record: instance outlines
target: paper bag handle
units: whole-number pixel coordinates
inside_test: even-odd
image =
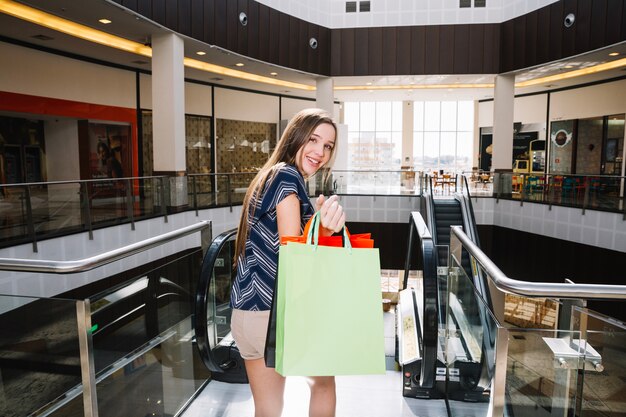
[[[306,241],[307,245],[311,243],[317,248],[319,241],[319,231],[321,224],[320,213],[319,211],[314,214],[310,220],[311,225],[308,230]],[[343,247],[350,249],[352,249],[352,246],[350,242],[349,234],[345,225],[342,229],[343,239]]]

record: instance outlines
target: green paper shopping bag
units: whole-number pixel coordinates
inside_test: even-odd
[[[381,306],[379,253],[377,248],[351,248],[347,235],[344,240],[346,247],[318,246],[319,218],[318,214],[311,229],[312,239],[307,238],[307,243],[290,243],[280,247],[276,294],[276,370],[282,375],[314,376],[380,374],[385,372],[383,316]]]

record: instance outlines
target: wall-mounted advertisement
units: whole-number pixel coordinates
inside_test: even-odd
[[[575,138],[575,120],[566,120],[564,121],[552,121],[550,129],[550,159],[549,172],[556,174],[572,174],[572,160]]]

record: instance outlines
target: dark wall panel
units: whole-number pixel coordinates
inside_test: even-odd
[[[397,31],[395,27],[384,27],[383,32],[382,45],[384,45],[383,49],[382,64],[382,68],[383,74],[397,74],[396,67],[397,35],[396,37]]]
[[[425,74],[425,53],[426,45],[425,26],[416,26],[411,28],[410,64],[410,74]]]
[[[248,8],[248,0],[239,0],[236,2],[232,0],[230,2],[237,4],[236,12],[237,18],[235,19],[236,23],[237,32],[236,37],[236,42],[237,46],[236,51],[241,54],[246,56],[250,55],[249,50],[249,44],[248,33],[250,30],[250,14]],[[241,12],[245,13],[248,17],[248,22],[246,26],[242,25],[239,20],[239,15]]]
[[[534,13],[527,16],[525,20],[525,38],[524,42],[525,46],[523,56],[524,62],[529,63],[537,63],[537,43],[538,21],[538,13]]]
[[[410,27],[398,27],[396,33],[397,37],[396,66],[396,74],[402,74],[400,75],[410,74],[410,58],[409,51],[411,50],[410,46],[411,38],[411,34]]]
[[[215,0],[201,0],[204,6],[203,9],[203,14],[204,18],[203,25],[203,41],[211,45],[216,44],[215,37]]]
[[[576,33],[579,26],[576,24],[569,28],[564,27],[563,22],[561,22],[561,27],[563,28],[562,47],[562,54],[565,56],[570,56],[574,54],[575,49]],[[577,4],[578,0],[563,0],[563,7],[565,17],[568,13],[572,13],[576,16],[576,23],[578,23],[578,18],[579,14],[577,8]]]
[[[270,20],[270,8],[262,4],[259,4],[259,22],[258,37],[259,51],[258,56],[260,60],[268,62],[270,61],[270,35],[271,31]]]
[[[192,36],[191,29],[191,18],[192,20],[191,11],[191,0],[178,0],[178,13],[177,20],[178,32],[187,36]]]
[[[440,25],[439,48],[439,67],[438,74],[449,74],[453,73],[455,51],[454,48],[454,38],[455,26],[449,25]]]
[[[319,31],[319,36],[320,46],[318,46],[319,62],[319,70],[315,71],[312,71],[320,74],[329,75],[331,74],[331,34],[334,32],[327,28],[316,26]]]
[[[350,28],[342,30],[341,45],[341,61],[340,66],[341,70],[341,74],[347,76],[354,76],[355,48],[355,29]]]
[[[439,74],[440,72],[439,68],[440,42],[440,26],[427,26],[425,34],[425,74]]]
[[[190,10],[191,16],[191,31],[190,36],[196,39],[204,39],[204,6],[203,8],[204,2],[203,0],[191,0],[191,6]]]
[[[240,25],[238,15],[239,15],[238,8],[238,4],[237,0],[227,0],[226,3],[226,43],[225,48],[232,51],[237,51],[238,41],[238,33]]]
[[[592,3],[591,18],[591,29],[592,27],[590,42],[590,47],[593,49],[599,48],[605,45],[605,38],[607,15],[607,0],[595,0],[589,3]],[[600,30],[592,30],[595,28],[602,29]]]
[[[493,74],[525,68],[575,55],[626,40],[626,0],[562,0],[500,24],[471,24],[328,29],[272,9],[254,0],[114,0],[173,30],[242,55],[279,65],[322,75],[342,76],[361,75],[460,74]],[[564,28],[563,19],[569,13],[576,13],[576,23],[570,28]],[[244,27],[239,22],[239,12],[248,13],[248,26]],[[319,47],[315,50],[310,49],[308,39],[316,36]]]
[[[617,43],[621,41],[620,35],[622,27],[626,22],[626,21],[622,20],[624,5],[624,0],[608,0],[607,7],[607,20],[606,25],[607,29],[605,41],[607,45]]]
[[[365,28],[356,28],[355,31],[355,38],[356,42],[355,47],[355,75],[361,76],[368,75],[369,49],[369,31]]]
[[[248,14],[248,18],[247,33],[243,36],[247,36],[247,45],[248,55],[252,57],[259,57],[260,53],[260,43],[261,35],[259,32],[260,25],[259,4],[258,2],[249,2],[247,14]]]
[[[227,19],[224,17],[227,16],[227,7],[226,0],[215,0],[215,18],[214,22],[215,28],[215,44],[221,47],[226,48],[227,44]]]
[[[460,74],[469,73],[469,67],[470,43],[469,29],[469,25],[458,25],[454,27],[454,46],[453,48],[454,54],[451,54],[453,59],[453,73]]]
[[[505,71],[514,68],[514,55],[515,51],[514,47],[515,41],[515,24],[514,20],[509,20],[501,25],[502,32],[501,45],[501,64]]]
[[[482,226],[478,225],[481,247],[496,265],[508,276],[515,279],[536,282],[563,282],[567,278],[576,283],[607,284],[623,285],[623,272],[624,253],[582,244],[496,226]],[[592,308],[614,317],[626,320],[626,311],[623,307],[623,302],[590,302]]]
[[[582,1],[577,4],[577,12],[575,26],[576,37],[575,40],[575,47],[574,54],[584,53],[582,52],[589,50],[591,25],[591,2]]]
[[[484,25],[469,25],[468,34],[468,68],[467,72],[471,74],[479,74],[483,72],[484,48],[485,48],[484,41],[485,28]],[[455,70],[457,64],[455,62]]]
[[[367,73],[370,75],[376,75],[383,74],[382,69],[383,44],[382,39],[383,39],[382,28],[371,28],[369,31],[369,51],[368,58],[369,64]]]

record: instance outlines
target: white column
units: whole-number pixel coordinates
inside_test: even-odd
[[[401,166],[412,166],[413,164],[412,158],[413,154],[413,126],[414,118],[413,101],[402,101],[402,133]]]
[[[184,206],[187,202],[187,183],[184,176],[186,169],[185,122],[184,73],[184,44],[182,38],[173,34],[157,35],[152,38],[152,95],[153,117],[153,147],[154,175],[169,175],[170,179],[166,191],[166,204],[172,206]]]
[[[510,171],[512,167],[513,135],[514,113],[514,89],[515,75],[497,75],[495,80],[494,101],[493,126],[493,142],[492,169],[496,171],[506,170]]]
[[[186,171],[185,144],[185,110],[184,87],[184,41],[178,36],[173,34],[157,35],[152,38],[153,55],[152,60],[152,94],[153,116],[153,150],[154,172],[159,173],[177,174]]]
[[[332,78],[327,77],[318,79],[316,85],[316,107],[325,110],[337,121],[339,116],[334,114],[334,83]]]

